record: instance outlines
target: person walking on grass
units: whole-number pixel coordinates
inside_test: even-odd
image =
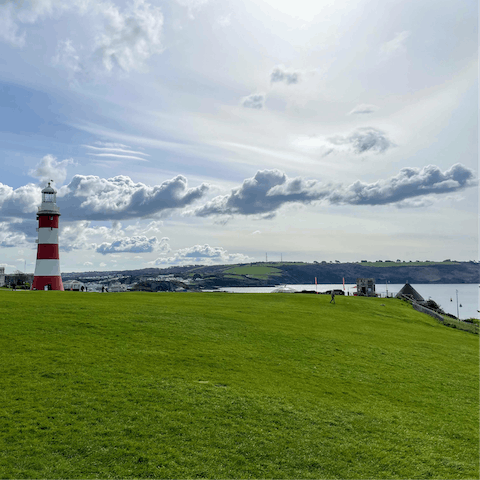
[[[332,289],[331,296],[331,298],[330,303],[334,303],[335,305],[335,293]]]

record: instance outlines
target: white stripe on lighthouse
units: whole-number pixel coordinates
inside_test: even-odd
[[[34,276],[60,276],[60,263],[58,259],[36,259],[36,266]]]
[[[39,228],[38,237],[38,243],[41,244],[58,244],[58,229],[56,228],[50,229],[52,228]]]

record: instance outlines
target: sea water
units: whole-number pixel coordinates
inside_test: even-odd
[[[462,319],[473,318],[479,318],[479,284],[410,284],[425,300],[432,299],[447,313],[457,316],[457,308],[459,317]],[[299,292],[303,290],[322,292],[333,289],[344,290],[343,284],[307,284],[302,284],[300,285],[286,285]],[[278,287],[229,287],[221,288],[220,290],[233,293],[270,293]],[[403,288],[404,284],[388,284],[376,284],[376,293],[382,297],[389,296],[394,296]],[[353,295],[356,291],[356,284],[345,284],[345,294]]]

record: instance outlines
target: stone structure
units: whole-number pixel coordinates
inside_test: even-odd
[[[357,284],[357,295],[360,296],[376,296],[375,289],[375,279],[371,278],[357,278],[356,282]]]

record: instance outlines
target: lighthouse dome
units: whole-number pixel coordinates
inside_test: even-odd
[[[48,184],[42,191],[42,193],[52,194],[56,194],[57,192],[51,185],[49,181]]]
[[[42,190],[42,203],[40,207],[38,212],[39,214],[44,213],[54,213],[59,214],[59,210],[56,204],[56,195],[57,191],[53,188],[49,182],[47,186]]]

